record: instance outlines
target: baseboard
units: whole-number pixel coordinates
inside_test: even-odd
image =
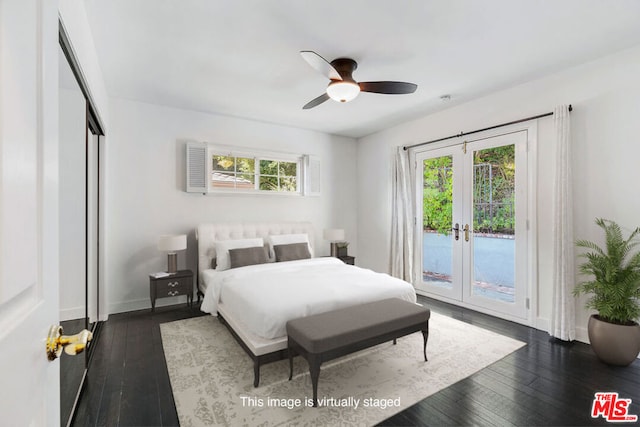
[[[149,298],[148,298],[109,304],[109,315],[114,314],[133,311],[142,310],[151,308],[151,302]],[[157,299],[155,304],[156,308],[166,306],[186,303],[187,299],[186,296],[177,296],[175,297],[170,297]]]
[[[59,311],[60,321],[74,320],[84,318],[86,312],[84,306],[80,306],[72,308],[62,309]]]
[[[587,329],[586,327],[576,327],[576,335],[575,340],[584,343],[589,344]],[[536,329],[546,331],[550,331],[550,320],[545,318],[538,317],[536,320]]]
[[[587,344],[591,344],[590,343],[588,336],[588,331],[586,327],[576,327],[576,340]]]
[[[535,329],[549,332],[549,328],[550,324],[549,320],[545,318],[537,317],[535,320]]]
[[[60,321],[74,320],[86,317],[85,316],[85,308],[82,306],[74,308],[60,310]],[[98,321],[104,321],[108,320],[108,314],[101,313]],[[94,318],[90,318],[89,322],[94,322],[95,320]]]

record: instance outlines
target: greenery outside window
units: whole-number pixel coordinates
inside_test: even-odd
[[[259,189],[267,191],[281,191],[296,192],[298,187],[298,181],[297,176],[298,166],[298,162],[291,162],[260,159],[260,180]]]
[[[215,191],[256,192],[273,192],[290,194],[301,193],[300,179],[301,171],[301,157],[279,158],[273,155],[255,156],[235,154],[223,154],[216,150],[212,150],[211,159],[211,173],[210,188]]]

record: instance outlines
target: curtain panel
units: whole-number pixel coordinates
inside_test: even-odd
[[[570,341],[575,339],[575,299],[572,293],[575,283],[573,221],[572,183],[571,164],[571,139],[570,116],[568,104],[554,108],[554,121],[556,140],[556,161],[553,200],[553,282],[553,290],[552,313],[549,335],[562,340]]]
[[[394,161],[392,191],[392,213],[391,236],[390,271],[391,275],[412,283],[413,271],[414,225],[413,181],[409,158],[409,151],[397,146]]]

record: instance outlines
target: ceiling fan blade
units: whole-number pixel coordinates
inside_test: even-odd
[[[327,93],[323,93],[323,94],[314,99],[303,106],[303,109],[309,109],[315,107],[328,100],[329,99],[329,95]]]
[[[408,94],[413,93],[417,89],[417,85],[412,83],[391,81],[378,81],[374,82],[360,82],[359,84],[361,91],[374,93],[387,94]]]
[[[332,80],[342,80],[342,78],[336,69],[327,61],[322,57],[316,53],[312,51],[301,51],[300,53],[303,58],[315,69],[323,75]]]

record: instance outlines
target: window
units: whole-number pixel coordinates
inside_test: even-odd
[[[320,160],[318,156],[310,154],[283,153],[263,151],[257,152],[241,149],[237,151],[235,147],[213,145],[206,142],[189,141],[186,145],[185,159],[186,163],[185,192],[203,194],[212,193],[281,194],[289,195],[320,196]]]
[[[298,162],[289,162],[274,160],[260,159],[260,180],[259,189],[269,191],[297,191],[297,178]]]
[[[211,186],[214,188],[232,188],[240,190],[255,190],[255,159],[249,158],[227,156],[214,154],[212,157],[212,163]]]
[[[262,192],[297,193],[301,193],[300,179],[301,169],[301,157],[293,155],[263,155],[255,156],[244,154],[222,154],[221,150],[211,149],[211,173],[210,188],[215,191]]]

